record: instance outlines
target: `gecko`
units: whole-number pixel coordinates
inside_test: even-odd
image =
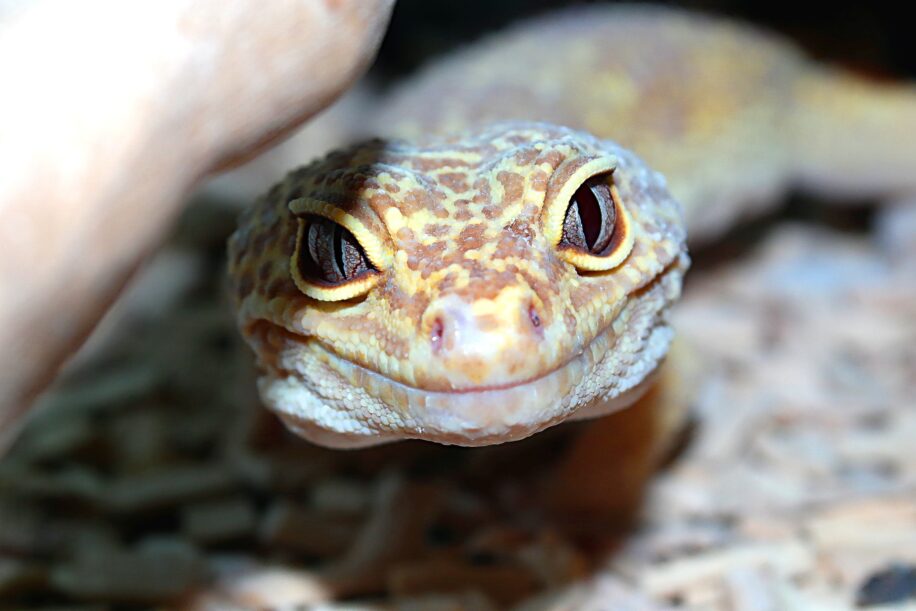
[[[232,299],[241,331],[257,358],[262,399],[296,434],[329,447],[356,448],[405,438],[475,447],[518,440],[565,421],[627,412],[655,382],[673,339],[668,313],[678,299],[690,260],[686,248],[707,244],[739,220],[759,214],[793,187],[837,196],[887,197],[916,190],[912,134],[916,134],[916,91],[911,84],[874,83],[816,63],[786,39],[731,20],[662,7],[596,6],[553,14],[516,25],[431,64],[380,101],[370,121],[375,138],[335,152],[293,171],[243,213],[228,246]]]

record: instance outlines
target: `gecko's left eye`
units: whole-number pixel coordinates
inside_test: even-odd
[[[547,201],[546,208],[545,232],[556,246],[558,255],[581,272],[598,272],[612,270],[626,260],[634,245],[634,233],[630,215],[615,183],[616,168],[607,169],[607,160],[601,158],[592,164],[587,164],[565,180],[557,195]],[[595,167],[604,166],[604,171],[594,172]]]
[[[560,247],[571,247],[598,256],[602,256],[615,239],[617,215],[616,205],[611,192],[610,179],[608,175],[599,175],[586,180],[575,192],[571,199],[564,218],[562,236]]]

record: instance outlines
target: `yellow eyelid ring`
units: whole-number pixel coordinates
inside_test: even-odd
[[[610,192],[614,203],[616,218],[614,231],[617,235],[608,253],[603,255],[595,255],[573,248],[560,246],[563,235],[563,223],[572,198],[580,186],[590,178],[602,174],[608,174],[612,176],[617,167],[616,158],[601,157],[583,164],[570,174],[548,204],[544,220],[545,236],[557,249],[559,256],[580,270],[597,272],[611,270],[623,263],[634,248],[636,229],[629,212],[623,202],[615,184],[610,183]],[[557,171],[562,171],[562,165]]]
[[[548,195],[543,222],[546,238],[554,245],[558,245],[562,239],[563,231],[563,223],[570,201],[580,185],[593,176],[600,174],[613,172],[617,166],[617,159],[613,157],[602,156],[581,163],[581,159],[574,158],[563,163],[553,172],[552,182],[560,176],[563,182],[558,191],[551,193],[551,186],[548,187]],[[570,172],[568,168],[577,163],[581,164]]]
[[[295,244],[290,260],[290,270],[293,281],[299,290],[309,297],[322,301],[341,301],[361,296],[370,290],[379,282],[383,271],[389,268],[393,258],[390,249],[356,217],[338,207],[323,201],[306,198],[292,200],[288,205],[290,210],[297,219],[298,225]],[[308,221],[304,217],[309,215],[323,217],[347,229],[357,241],[371,264],[378,270],[338,285],[322,284],[303,277],[298,262]]]
[[[358,218],[337,206],[323,201],[310,198],[299,198],[289,202],[288,206],[290,211],[296,216],[311,215],[321,216],[346,228],[356,238],[369,260],[378,270],[382,271],[389,268],[393,260],[393,255],[390,248]]]
[[[614,231],[617,235],[607,255],[592,255],[573,248],[558,247],[558,251],[561,257],[579,269],[593,272],[608,271],[615,268],[623,263],[631,252],[635,243],[635,228],[628,211],[622,203],[616,186],[612,185],[610,190],[614,201],[617,217]]]

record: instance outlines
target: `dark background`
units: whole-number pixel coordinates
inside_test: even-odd
[[[848,1],[826,2],[771,2],[727,0],[698,0],[694,1],[655,3],[727,15],[783,33],[803,47],[813,56],[879,77],[916,77],[916,55],[913,51],[914,32],[911,18],[905,15],[904,3],[852,2]],[[580,0],[398,0],[388,32],[381,48],[374,72],[383,79],[394,78],[414,69],[427,59],[525,18],[567,6],[611,3]]]

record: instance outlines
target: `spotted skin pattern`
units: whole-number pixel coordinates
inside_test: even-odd
[[[327,445],[353,447],[407,436],[470,446],[521,438],[588,408],[609,409],[641,385],[666,352],[671,335],[665,316],[668,305],[677,298],[687,261],[682,215],[661,177],[624,149],[581,132],[544,124],[498,124],[473,134],[417,145],[379,140],[334,153],[292,173],[245,213],[229,245],[232,288],[243,333],[254,348],[262,368],[261,390],[266,402],[304,436]],[[298,221],[292,210],[303,200],[351,227],[360,242],[379,271],[374,286],[358,299],[332,303],[305,296],[290,278]],[[622,263],[604,272],[583,272],[561,257],[544,224],[568,207],[570,192],[593,174],[609,170],[635,237]]]
[[[737,220],[774,201],[793,184],[878,196],[916,190],[913,141],[899,135],[916,131],[916,96],[911,85],[877,86],[814,65],[786,40],[724,20],[665,8],[595,6],[524,23],[434,64],[380,103],[371,130],[390,139],[372,141],[334,153],[294,172],[246,211],[230,244],[230,276],[240,327],[258,357],[262,398],[293,430],[324,446],[355,447],[409,437],[470,446],[520,439],[563,420],[610,413],[633,402],[649,383],[671,340],[666,311],[677,298],[687,264],[684,219],[668,188],[682,204],[693,245],[711,239]],[[632,228],[632,243],[614,254],[621,260],[605,271],[585,271],[557,248],[562,216],[577,186],[600,172],[609,173]],[[378,272],[341,287],[304,286],[291,266],[303,211],[326,217],[351,231]]]

